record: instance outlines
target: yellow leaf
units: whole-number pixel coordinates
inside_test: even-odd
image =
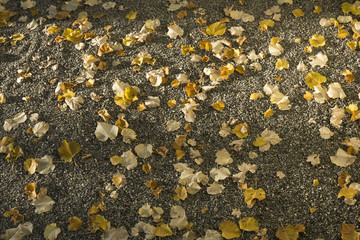
[[[29,195],[28,196],[28,200],[32,200],[36,198],[37,194],[36,193],[36,182],[32,182],[28,184],[27,184],[24,190],[25,190],[25,194]]]
[[[264,114],[264,117],[268,117],[266,118],[273,116],[273,114],[274,114],[272,109],[268,109]]]
[[[121,163],[122,162],[122,158],[119,156],[115,155],[111,157],[110,160],[111,164],[115,166]]]
[[[299,233],[294,226],[290,225],[289,225],[285,228],[280,227],[277,229],[276,236],[281,240],[297,240],[299,236]]]
[[[106,219],[101,215],[92,215],[91,217],[90,215],[91,224],[90,222],[89,230],[92,232],[96,232],[97,230],[101,230],[105,231],[110,229],[111,226],[109,221]]]
[[[256,199],[260,201],[266,198],[266,195],[264,190],[260,188],[256,190],[252,188],[247,188],[244,193],[245,201],[247,203],[248,207],[252,207],[255,204],[256,200]]]
[[[125,17],[130,20],[132,20],[136,19],[137,13],[136,11],[130,11]]]
[[[296,18],[303,17],[304,16],[304,12],[300,9],[294,9],[292,12],[293,14]]]
[[[147,175],[149,173],[151,169],[151,165],[148,163],[143,165],[142,164],[142,169]]]
[[[190,82],[190,84],[189,82],[185,88],[185,90],[189,97],[195,97],[196,94],[200,91],[200,87],[197,86],[195,82]]]
[[[241,229],[245,231],[253,231],[258,232],[259,230],[259,224],[257,220],[255,218],[251,217],[247,217],[242,219],[239,221],[240,230]]]
[[[313,212],[317,211],[317,208],[310,208],[310,213],[315,213]]]
[[[354,5],[356,4],[351,4],[347,2],[343,2],[345,3],[342,3],[342,10],[344,13],[348,13],[350,12],[355,15],[359,15],[360,13],[360,9],[356,9],[358,8]]]
[[[225,80],[226,78],[227,80],[229,76],[234,73],[234,66],[230,63],[225,66],[223,66],[219,68],[220,72],[220,77]]]
[[[257,100],[259,98],[259,94],[257,93],[252,93],[250,96],[250,100]]]
[[[355,81],[355,77],[354,76],[349,70],[345,70],[342,74],[343,75],[346,77],[346,81],[347,83],[351,83],[351,82]]]
[[[276,69],[281,70],[290,68],[289,67],[289,62],[287,60],[283,59],[278,59],[276,63]]]
[[[312,100],[313,99],[313,95],[308,91],[306,91],[304,95],[304,98],[308,101]]]
[[[274,21],[273,21],[269,19],[264,19],[266,20],[261,20],[263,21],[259,22],[259,29],[262,31],[267,31],[268,29],[268,27],[273,27],[274,25]]]
[[[183,186],[181,187],[177,187],[174,191],[174,199],[175,201],[184,200],[187,198],[187,191],[185,187]]]
[[[60,32],[62,29],[61,28],[54,25],[55,26],[51,26],[47,29],[47,33],[50,35]]]
[[[237,125],[236,125],[233,130],[233,133],[235,133],[237,137],[242,138],[244,138],[248,136],[248,125],[246,123],[242,123]]]
[[[338,38],[342,39],[348,36],[349,34],[349,32],[348,31],[343,29],[339,29],[338,32]]]
[[[208,51],[210,51],[212,48],[212,44],[207,40],[203,40],[199,42],[199,45],[200,49],[204,49]]]
[[[73,30],[69,28],[65,29],[62,35],[65,37],[66,37],[67,40],[72,42],[76,44],[80,43],[82,39],[82,32],[78,29]]]
[[[320,14],[322,12],[322,8],[319,6],[315,6],[314,11],[314,13]]]
[[[344,187],[339,191],[338,196],[338,198],[344,197],[347,198],[354,198],[355,196],[358,192],[356,189],[345,187]]]
[[[185,55],[189,54],[190,52],[194,52],[195,50],[195,48],[194,47],[182,45],[181,48],[182,54]]]
[[[342,234],[341,239],[346,240],[358,240],[360,235],[359,232],[356,232],[356,229],[354,225],[352,224],[344,224],[342,225],[341,234]]]
[[[218,101],[213,103],[212,102],[212,107],[216,110],[221,111],[219,112],[223,111],[224,107],[225,107],[225,103],[222,101]]]
[[[325,42],[325,38],[321,35],[316,34],[312,36],[313,37],[309,39],[310,45],[313,47],[319,47],[324,46],[326,41]]]
[[[155,228],[153,234],[156,236],[161,237],[165,237],[173,235],[173,233],[169,227],[168,224],[164,224],[164,223],[159,226]]]
[[[320,85],[321,83],[326,82],[326,77],[316,72],[310,71],[305,77],[305,82],[309,88],[314,89],[314,86]]]
[[[167,104],[168,106],[172,108],[176,106],[176,100],[174,99],[172,99],[168,101]]]
[[[318,179],[314,179],[313,182],[313,186],[315,187],[319,185],[319,180]]]
[[[76,142],[70,142],[68,143],[65,139],[61,144],[61,145],[58,149],[59,154],[62,160],[63,160],[66,162],[71,162],[73,157],[80,151],[80,145]]]
[[[346,109],[347,113],[352,114],[358,110],[358,109],[357,105],[353,104],[350,104],[350,105],[346,107]]]
[[[262,137],[257,137],[255,141],[253,143],[254,146],[259,147],[264,145],[268,142]]]
[[[241,74],[245,74],[245,67],[240,65],[241,66],[238,66],[234,69]]]
[[[226,25],[224,23],[216,22],[207,27],[206,32],[208,35],[215,36],[219,36],[224,34],[226,30]]]
[[[69,218],[68,223],[69,221],[68,230],[71,231],[75,231],[79,230],[82,224],[82,220],[79,218],[74,216],[74,217]]]
[[[357,46],[358,43],[355,41],[349,41],[351,42],[347,42],[346,44],[351,50],[355,50]]]
[[[24,38],[26,37],[22,34],[13,34],[11,39],[10,42],[12,45],[16,45],[17,41],[19,41],[23,39]]]
[[[222,237],[224,237],[226,239],[231,239],[235,238],[240,237],[240,230],[237,224],[234,223],[230,221],[225,221],[220,224],[219,228],[222,232]]]
[[[24,170],[29,172],[29,174],[34,174],[38,165],[36,162],[36,160],[32,158],[27,159],[24,163]]]

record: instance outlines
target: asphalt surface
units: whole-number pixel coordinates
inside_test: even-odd
[[[177,12],[167,12],[167,1],[120,1],[114,9],[105,12],[100,5],[92,7],[83,5],[72,14],[70,19],[60,21],[51,19],[32,31],[25,27],[33,18],[28,10],[22,10],[19,0],[5,3],[6,9],[21,13],[10,20],[16,22],[16,26],[0,28],[0,37],[7,37],[20,32],[26,37],[15,45],[0,44],[0,92],[6,96],[6,104],[0,104],[0,124],[20,112],[39,114],[39,121],[50,123],[49,131],[35,144],[33,136],[25,131],[35,123],[28,121],[7,133],[0,126],[0,137],[9,136],[24,150],[24,156],[13,163],[5,162],[5,155],[1,155],[0,174],[0,214],[18,205],[26,221],[33,222],[34,228],[33,233],[23,239],[42,239],[45,226],[53,222],[62,229],[57,239],[100,239],[101,231],[93,233],[86,230],[89,218],[87,212],[91,205],[103,200],[107,209],[100,213],[115,227],[124,226],[130,234],[135,224],[142,221],[157,225],[148,218],[142,218],[138,213],[138,208],[147,203],[164,209],[164,223],[169,223],[171,206],[178,205],[183,207],[197,237],[205,236],[206,229],[217,230],[221,222],[228,220],[236,222],[240,219],[231,214],[233,209],[241,209],[241,217],[254,217],[260,222],[260,228],[268,228],[267,239],[274,239],[277,228],[281,226],[303,224],[306,228],[306,234],[301,233],[299,239],[340,239],[342,223],[354,224],[357,228],[360,209],[358,201],[351,207],[336,197],[340,189],[337,183],[338,174],[347,170],[352,177],[350,182],[359,182],[359,160],[345,169],[332,164],[330,159],[336,152],[346,138],[358,137],[359,129],[358,122],[349,122],[351,116],[347,113],[340,128],[336,129],[330,125],[331,108],[336,105],[342,107],[359,102],[359,52],[350,50],[345,44],[352,38],[337,39],[337,29],[333,27],[324,28],[319,25],[320,18],[330,18],[342,15],[341,1],[294,1],[294,5],[281,5],[281,20],[267,31],[259,31],[259,21],[268,18],[263,12],[278,3],[275,1],[249,1],[242,7],[235,1],[193,1],[207,12],[202,18],[207,20],[208,25],[225,17],[223,9],[227,6],[234,4],[234,8],[256,16],[254,22],[244,23],[240,20],[230,20],[226,27],[241,25],[245,30],[244,35],[247,39],[241,48],[247,53],[253,50],[267,54],[266,58],[259,61],[263,69],[257,72],[249,71],[243,75],[236,73],[207,94],[207,99],[199,102],[195,123],[190,123],[193,130],[187,134],[183,129],[186,122],[180,108],[181,99],[188,99],[183,87],[173,88],[169,84],[180,73],[188,74],[191,80],[199,80],[204,68],[214,63],[217,68],[226,64],[212,56],[208,63],[194,63],[181,53],[181,45],[195,46],[200,56],[206,53],[198,48],[198,42],[207,38],[200,30],[205,30],[207,26],[201,26],[193,21],[201,16],[188,9],[188,16],[181,20],[176,17]],[[73,43],[66,41],[57,44],[54,39],[57,35],[47,36],[42,32],[44,25],[53,23],[62,28],[70,27],[80,11],[86,11],[91,15],[100,10],[106,14],[99,19],[88,18],[93,25],[91,31],[98,35],[105,35],[104,25],[112,25],[111,38],[120,42],[130,32],[139,31],[146,20],[157,18],[162,22],[149,42],[124,48],[128,55],[119,58],[114,52],[102,57],[108,64],[107,71],[96,71],[94,88],[87,88],[83,82],[76,87],[76,94],[86,99],[82,109],[61,111],[57,107],[56,85],[49,84],[50,80],[56,78],[60,81],[73,81],[83,69],[81,54],[86,53],[95,55],[98,49],[87,44],[83,50],[76,50]],[[215,167],[216,152],[224,148],[228,150],[234,160],[228,167],[232,173],[238,173],[237,165],[244,162],[258,165],[258,169],[255,174],[247,173],[246,180],[248,187],[265,189],[266,199],[256,203],[253,208],[247,208],[242,191],[230,178],[220,182],[226,187],[220,195],[208,195],[204,186],[198,193],[178,202],[173,199],[173,190],[178,186],[179,174],[174,170],[173,163],[181,162],[208,175],[211,169]],[[324,104],[305,100],[303,96],[309,89],[303,80],[307,72],[312,70],[319,72],[328,78],[327,84],[340,81],[347,96],[344,100],[330,100]],[[104,121],[96,112],[105,108],[111,114],[110,123],[114,124],[119,113],[124,113],[131,128],[136,131],[138,143],[125,144],[120,135],[113,141],[101,142],[93,135],[98,121]],[[170,150],[165,158],[155,153],[147,159],[138,158],[139,165],[133,170],[111,165],[109,158],[135,147],[140,143],[152,144],[154,148],[165,146]],[[111,88],[115,78],[139,87],[144,96],[125,111],[113,103],[114,94]],[[38,187],[47,188],[48,194],[55,202],[52,210],[38,215],[24,193],[24,186],[35,181]],[[231,150],[229,142],[239,139],[233,134],[224,139],[218,133],[222,123],[235,118],[249,125],[249,136],[244,139],[243,149],[238,152]],[[268,96],[256,101],[248,100],[251,93],[262,91],[266,83],[278,85],[282,93],[288,93],[292,108],[288,111],[281,111],[271,104]],[[204,161],[199,167],[189,156],[188,147],[184,159],[177,160],[172,145],[176,135],[185,135],[205,147],[199,151]],[[304,47],[309,45],[308,40],[313,34],[322,34],[326,40],[326,45],[320,49],[330,58],[326,68],[311,68]],[[45,155],[53,156],[56,167],[52,173],[45,175],[27,173],[23,168],[23,162],[28,158],[40,158]],[[280,37],[285,50],[281,57],[289,61],[290,69],[282,71],[275,70],[275,63],[278,58],[268,54],[268,45],[272,37]],[[79,142],[82,151],[75,158],[76,164],[62,162],[57,150],[64,139]],[[251,144],[266,129],[274,131],[283,139],[267,152],[261,152]],[[169,83],[157,88],[152,87],[144,73],[164,66],[170,67]],[[119,197],[112,200],[105,188],[116,172],[125,173],[128,183],[118,191]],[[139,72],[132,72],[131,62],[142,49],[148,52],[157,60],[155,66],[144,65]],[[149,96],[160,96],[162,106],[139,112],[136,108],[139,102],[145,100]],[[172,40],[166,35],[167,25],[175,21],[185,32],[182,37]],[[80,231],[67,231],[68,219],[75,215],[85,222]],[[38,17],[47,15],[46,9],[57,2],[42,0],[37,2]],[[163,189],[158,199],[145,185],[151,180],[156,180]],[[165,130],[166,122],[172,118],[181,122],[181,129],[170,133]],[[20,84],[16,82],[17,69],[28,69],[33,75]],[[41,61],[46,61],[48,56],[59,65],[58,70],[40,69]],[[7,218],[0,216],[0,233],[17,226]],[[323,126],[329,127],[335,134],[328,140],[321,139],[318,129]],[[316,168],[306,161],[306,157],[313,153],[319,153],[321,162]],[[354,73],[356,81],[347,85],[341,73],[347,69]],[[214,110],[210,105],[217,100],[225,101],[225,109],[221,112]],[[302,59],[310,70],[303,72],[296,71],[296,65]],[[296,19],[290,11],[300,7],[306,16]],[[89,98],[92,91],[104,97],[100,102],[94,102]],[[131,10],[139,12],[134,22],[124,17]],[[185,230],[174,231],[174,235],[164,239],[180,239]],[[270,106],[274,111],[274,116],[265,119],[263,114]],[[148,162],[151,166],[150,174],[146,175],[140,167]],[[252,239],[257,233],[245,232],[240,239]],[[175,108],[168,108],[167,101],[171,99],[176,99],[178,103]],[[313,13],[314,5],[322,6],[323,11],[320,15]],[[258,152],[259,158],[249,159],[249,151]],[[19,17],[27,15],[29,19],[24,23],[17,21]],[[120,58],[120,65],[113,67],[110,62]],[[227,33],[222,36],[208,39],[234,38]],[[281,170],[286,176],[281,180],[275,174]],[[319,186],[312,187],[314,178],[319,180]],[[85,159],[81,159],[81,154],[93,154]],[[276,76],[283,78],[282,82],[274,81]],[[299,44],[294,42],[294,38],[302,38]],[[128,239],[145,239],[143,235]],[[40,60],[32,61],[33,56],[40,56]],[[317,208],[316,212],[310,214],[310,208]],[[27,96],[31,97],[28,102],[21,99]],[[100,198],[99,192],[105,193],[105,198]],[[123,5],[125,10],[119,11],[118,6]],[[210,83],[208,77],[204,76],[206,84]],[[312,117],[317,123],[308,123]],[[174,48],[165,47],[173,42]],[[320,51],[314,48],[313,55]]]

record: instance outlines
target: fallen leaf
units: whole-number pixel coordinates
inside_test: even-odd
[[[311,46],[314,47],[319,47],[324,46],[326,41],[324,37],[321,35],[316,34],[312,36],[309,40]]]
[[[223,237],[226,239],[231,239],[235,238],[240,237],[240,230],[237,224],[234,223],[230,221],[225,221],[220,224],[219,228],[222,233],[222,237]]]
[[[70,142],[68,143],[65,139],[61,144],[61,145],[58,149],[59,154],[62,160],[63,160],[66,162],[71,162],[73,157],[81,150],[80,145],[76,142]]]
[[[74,216],[70,218],[69,217],[68,223],[69,221],[68,230],[71,231],[76,231],[80,229],[82,225],[82,220],[79,218],[75,216]]]
[[[117,126],[103,122],[97,122],[97,127],[94,133],[95,133],[96,138],[103,142],[110,138],[111,140],[115,140],[118,134],[118,130],[119,130]]]
[[[226,25],[224,23],[216,22],[207,27],[206,32],[208,35],[213,36],[219,36],[224,34],[226,30]]]
[[[168,224],[166,224],[162,223],[162,224],[155,228],[153,232],[154,235],[159,237],[163,237],[172,236],[173,234],[173,233],[169,227]]]
[[[255,218],[251,217],[246,217],[242,219],[239,222],[240,229],[246,231],[253,231],[258,232],[259,230],[259,225],[258,221]]]
[[[249,208],[253,207],[256,201],[256,199],[260,201],[265,199],[266,197],[265,191],[261,188],[257,189],[256,190],[252,188],[249,188],[244,191],[245,202]]]
[[[44,232],[44,238],[47,240],[55,240],[57,237],[59,233],[60,235],[61,229],[57,227],[56,223],[52,223],[50,224],[49,224],[45,227]]]

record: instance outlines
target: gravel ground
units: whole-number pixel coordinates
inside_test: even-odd
[[[340,172],[348,171],[352,182],[360,182],[358,172],[360,165],[358,161],[345,169],[332,164],[330,160],[345,139],[358,136],[359,127],[357,122],[349,122],[351,116],[347,113],[339,130],[330,125],[331,108],[335,106],[344,107],[350,104],[358,104],[358,92],[359,52],[350,50],[345,44],[352,38],[337,39],[337,29],[333,27],[324,28],[319,25],[319,19],[342,16],[341,1],[330,0],[318,1],[307,0],[303,1],[294,0],[294,5],[281,5],[281,20],[267,31],[259,31],[258,22],[268,17],[262,12],[277,4],[276,0],[260,1],[248,1],[243,7],[235,1],[194,0],[207,14],[201,17],[207,20],[208,25],[225,17],[223,8],[234,4],[235,8],[255,16],[255,22],[244,23],[240,20],[230,20],[226,27],[241,25],[247,38],[242,47],[246,54],[254,49],[257,53],[262,51],[267,55],[265,59],[259,61],[263,69],[257,72],[249,71],[243,75],[235,73],[207,94],[207,99],[199,102],[195,122],[190,124],[193,130],[187,134],[183,128],[186,123],[179,103],[174,109],[167,106],[167,100],[176,99],[178,103],[188,98],[183,88],[174,88],[168,83],[157,88],[151,86],[144,73],[165,66],[170,68],[169,82],[175,79],[178,73],[186,73],[192,81],[198,80],[204,68],[214,63],[217,68],[226,64],[212,56],[208,63],[194,63],[179,52],[182,44],[196,47],[196,53],[205,54],[204,50],[199,50],[198,42],[207,38],[200,30],[207,29],[193,21],[200,16],[187,9],[188,16],[181,20],[176,17],[177,12],[167,12],[168,2],[159,0],[145,1],[119,1],[116,7],[99,19],[88,18],[94,27],[89,30],[97,35],[105,35],[104,25],[112,25],[111,38],[120,42],[130,32],[139,31],[146,20],[158,18],[162,23],[147,43],[124,48],[128,56],[118,57],[113,52],[100,58],[108,63],[108,70],[96,72],[94,88],[87,88],[83,82],[76,87],[77,96],[82,96],[86,101],[81,109],[61,111],[57,107],[56,85],[49,84],[50,80],[56,78],[60,81],[73,81],[83,69],[81,54],[86,53],[95,55],[98,49],[87,44],[83,50],[76,50],[73,43],[66,41],[57,44],[53,39],[58,35],[47,36],[42,32],[44,25],[53,23],[62,28],[70,27],[79,12],[86,11],[91,15],[97,11],[104,11],[99,4],[93,7],[83,5],[74,12],[71,19],[61,21],[50,19],[33,31],[25,28],[32,18],[29,10],[23,10],[20,6],[20,1],[11,0],[5,4],[7,9],[20,12],[10,20],[16,22],[16,26],[0,28],[0,37],[7,37],[20,32],[26,37],[15,45],[0,44],[0,92],[6,96],[6,104],[0,104],[0,124],[20,112],[39,114],[39,120],[49,123],[50,129],[36,144],[33,140],[37,137],[26,132],[29,127],[35,125],[28,120],[17,128],[7,132],[0,128],[0,137],[9,136],[24,150],[24,156],[13,163],[5,162],[5,155],[0,155],[3,160],[0,166],[1,185],[0,213],[19,206],[25,220],[34,223],[33,233],[23,239],[42,239],[45,226],[54,222],[62,230],[57,239],[100,239],[101,232],[92,233],[86,230],[89,218],[87,212],[91,205],[103,200],[107,209],[100,213],[115,227],[124,226],[130,234],[132,227],[140,221],[152,223],[150,218],[142,218],[138,213],[139,208],[146,203],[164,208],[163,222],[169,223],[171,206],[178,205],[183,207],[197,237],[204,236],[206,229],[218,230],[220,223],[226,220],[236,222],[240,219],[231,214],[233,209],[240,209],[242,217],[254,217],[260,222],[260,228],[268,228],[267,239],[274,239],[277,228],[281,226],[303,224],[306,228],[306,234],[300,233],[300,239],[340,239],[342,223],[351,223],[358,227],[359,203],[349,206],[337,197],[340,187],[336,184]],[[258,169],[255,174],[247,173],[246,178],[247,187],[262,188],[266,193],[266,199],[256,203],[253,208],[247,208],[242,191],[230,178],[220,182],[226,187],[220,195],[208,195],[204,186],[196,195],[190,195],[183,201],[173,201],[173,191],[178,185],[179,175],[174,169],[173,164],[179,162],[188,163],[191,168],[209,175],[210,170],[216,166],[215,153],[224,148],[228,150],[234,160],[228,167],[232,173],[238,173],[237,165],[244,162],[258,165]],[[131,129],[135,130],[138,141],[126,145],[120,136],[113,141],[101,142],[93,135],[98,121],[103,121],[97,112],[105,107],[111,116],[109,123],[114,124],[119,113],[124,113]],[[304,91],[310,91],[303,80],[308,71],[317,71],[327,77],[326,85],[333,82],[340,82],[347,96],[345,99],[331,100],[323,104],[303,99]],[[152,144],[154,148],[165,146],[170,150],[165,158],[155,153],[147,159],[138,158],[139,166],[129,171],[120,166],[111,165],[109,158],[135,147],[140,143]],[[138,86],[144,94],[125,111],[114,103],[114,94],[110,88],[115,79]],[[225,139],[218,134],[222,123],[234,118],[249,125],[249,136],[244,139],[243,149],[238,152],[230,149],[229,143],[237,138],[233,133]],[[38,215],[24,193],[24,187],[31,182],[36,182],[37,187],[47,188],[48,194],[55,202],[52,210]],[[187,147],[184,159],[177,160],[172,144],[176,136],[185,134],[205,147],[200,150],[204,162],[199,166],[189,156]],[[268,96],[256,101],[248,100],[251,93],[262,91],[266,83],[278,85],[281,92],[289,96],[292,108],[288,111],[282,111],[270,103]],[[39,158],[48,155],[54,156],[55,170],[47,175],[29,174],[23,169],[23,162],[29,158]],[[251,143],[266,129],[274,131],[282,138],[281,143],[262,153]],[[76,164],[62,162],[57,150],[64,139],[79,142],[82,151],[75,158]],[[118,199],[111,199],[105,188],[116,172],[125,173],[128,183],[118,191]],[[142,50],[149,52],[157,61],[155,66],[141,66],[139,72],[132,72],[131,60]],[[326,40],[326,45],[310,54],[303,51],[304,47],[309,45],[308,39],[315,34],[322,34]],[[329,57],[327,68],[311,67],[307,57],[321,51]],[[280,57],[268,55],[268,45],[272,37],[280,37],[285,51]],[[161,108],[150,108],[140,112],[136,108],[139,102],[145,100],[149,96],[160,96]],[[166,35],[167,25],[175,21],[185,32],[182,37],[172,40]],[[80,231],[67,231],[68,219],[75,215],[85,222]],[[57,1],[37,0],[38,16],[46,17],[46,9]],[[156,180],[163,189],[157,199],[145,185],[151,180]],[[180,130],[168,133],[165,129],[166,122],[172,118],[182,123]],[[16,82],[17,70],[29,68],[32,76],[20,84]],[[0,233],[17,226],[8,218],[0,216]],[[41,61],[46,61],[48,56],[59,65],[58,70],[40,69]],[[290,62],[290,68],[283,71],[275,70],[276,58],[284,58]],[[335,134],[328,140],[321,139],[318,129],[323,126],[329,127]],[[311,153],[320,153],[321,164],[314,167],[305,160]],[[347,69],[354,73],[356,82],[346,83],[341,73]],[[210,105],[217,100],[225,101],[225,109],[221,112],[214,110]],[[305,72],[296,71],[296,66],[301,59],[310,69]],[[306,16],[296,19],[290,11],[300,7]],[[105,97],[99,102],[92,101],[89,96],[92,91]],[[139,12],[134,22],[124,17],[131,10]],[[164,239],[180,239],[185,230],[177,231],[173,229],[174,235]],[[153,167],[147,176],[140,167],[147,162]],[[270,106],[274,111],[274,116],[265,119],[263,115]],[[257,233],[245,232],[240,239],[252,239]],[[324,11],[318,15],[313,12],[315,4],[321,6]],[[259,154],[258,158],[250,159],[248,154],[251,150]],[[212,40],[222,38],[233,39],[228,32],[224,36],[208,38]],[[24,23],[18,22],[18,17],[27,15],[29,19]],[[115,59],[120,59],[121,64],[114,67],[110,63]],[[285,179],[279,179],[276,175],[277,170],[285,174]],[[314,179],[318,179],[320,184],[316,187],[312,186]],[[83,160],[80,154],[93,154]],[[299,44],[294,42],[295,37],[303,39]],[[274,81],[276,76],[283,78],[282,82]],[[170,49],[165,46],[172,42],[175,46]],[[32,61],[33,56],[40,56],[40,60]],[[317,208],[316,212],[310,214],[310,208]],[[129,239],[145,239],[143,235]],[[119,11],[118,5],[123,5],[125,10]],[[208,77],[204,76],[206,85],[210,83]],[[21,99],[27,96],[31,97],[28,102]],[[307,122],[311,117],[317,124]],[[105,193],[105,197],[101,198],[99,192]],[[202,214],[202,208],[209,208]]]

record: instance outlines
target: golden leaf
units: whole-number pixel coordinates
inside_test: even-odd
[[[240,230],[237,224],[234,223],[230,221],[225,221],[220,224],[219,228],[222,232],[222,237],[224,237],[226,239],[230,239],[240,237]]]
[[[111,157],[110,160],[111,164],[115,166],[121,163],[122,162],[122,158],[119,156],[115,155]]]
[[[256,190],[252,188],[247,188],[244,193],[245,201],[247,203],[248,207],[252,207],[255,204],[256,200],[256,199],[260,201],[266,198],[266,196],[265,192],[262,188],[256,189]]]
[[[276,69],[281,70],[290,68],[289,67],[289,62],[287,60],[283,59],[278,59],[276,63]]]
[[[95,203],[89,208],[88,213],[89,215],[98,213],[101,210],[102,211],[106,210],[106,207],[104,202],[97,202]]]
[[[136,11],[130,11],[125,17],[130,20],[132,20],[136,19],[137,13]]]
[[[338,36],[337,34],[338,38],[342,39],[347,37],[349,34],[349,32],[343,29],[339,29],[338,32]]]
[[[172,108],[176,106],[176,100],[174,99],[172,99],[168,101],[167,104],[168,106]]]
[[[304,98],[308,101],[312,100],[313,99],[313,95],[308,91],[306,91],[304,95]]]
[[[15,224],[25,221],[24,220],[24,215],[20,214],[19,211],[20,207],[16,207],[9,210],[10,211],[5,211],[3,215],[5,217],[12,217],[10,218],[14,223]]]
[[[226,25],[222,23],[218,22],[216,22],[207,27],[206,32],[208,35],[215,36],[219,36],[224,34],[226,30]]]
[[[195,48],[194,47],[182,45],[181,47],[181,51],[183,55],[186,55],[190,53],[190,52],[194,52],[195,50]]]
[[[274,114],[272,109],[268,109],[264,114],[264,117],[268,117],[266,118],[273,116],[273,114]]]
[[[251,217],[247,217],[242,219],[239,221],[240,230],[241,229],[245,231],[253,231],[258,232],[259,230],[259,223],[255,218]]]
[[[254,146],[259,147],[264,145],[268,142],[262,137],[257,137],[255,141],[253,143]]]
[[[187,191],[185,187],[183,186],[181,187],[177,187],[174,191],[174,195],[173,197],[175,201],[184,200],[187,198]]]
[[[240,65],[241,66],[238,66],[234,69],[241,74],[245,74],[245,67]]]
[[[242,138],[244,138],[248,136],[248,125],[246,123],[242,123],[237,125],[236,125],[233,130],[233,133],[235,133],[237,137]]]
[[[342,10],[344,13],[348,13],[350,12],[355,15],[359,15],[360,13],[360,9],[359,9],[354,5],[356,4],[351,4],[347,2],[345,2],[341,4],[342,8]]]
[[[349,41],[351,42],[347,42],[346,44],[351,50],[355,50],[357,47],[358,43],[355,41]]]
[[[212,48],[212,44],[207,40],[203,40],[199,42],[199,45],[200,49],[204,49],[208,51],[210,51]]]
[[[313,186],[315,187],[319,185],[319,180],[318,179],[314,179],[313,182]]]
[[[153,191],[157,186],[158,184],[156,180],[151,180],[150,182],[146,184],[146,187],[148,187],[152,189]]]
[[[319,47],[324,46],[326,41],[324,37],[321,35],[316,34],[312,36],[313,37],[309,39],[310,45],[313,47]]]
[[[304,12],[300,9],[294,9],[292,12],[295,17],[296,18],[303,17],[304,16]]]
[[[28,200],[31,200],[36,199],[37,194],[36,193],[36,182],[32,182],[28,184],[27,184],[25,188],[25,194],[29,195],[28,196]]]
[[[219,68],[220,72],[220,77],[225,80],[226,78],[227,80],[229,76],[234,73],[234,66],[230,63],[225,66],[223,66]]]
[[[316,72],[310,71],[305,77],[305,82],[309,88],[314,89],[314,86],[320,85],[321,83],[326,82],[326,77]]]
[[[65,37],[66,37],[67,40],[72,42],[76,44],[80,43],[82,39],[82,32],[78,29],[73,30],[69,28],[65,29],[62,35]]]
[[[153,234],[156,236],[161,237],[165,237],[173,235],[173,233],[169,227],[168,224],[164,224],[164,223],[159,226],[155,228]]]
[[[351,83],[351,82],[355,81],[355,77],[354,76],[349,70],[345,70],[342,74],[343,75],[346,77],[346,81],[347,83]]]
[[[350,177],[351,177],[348,172],[344,172],[342,173],[341,173],[338,179],[338,183],[341,188],[342,188],[346,187],[349,182]]]
[[[322,8],[319,6],[315,6],[314,9],[314,13],[320,14],[322,12]]]
[[[345,187],[344,187],[339,191],[338,196],[338,198],[344,197],[347,198],[354,198],[355,196],[358,192],[356,189]]]
[[[105,219],[102,215],[93,215],[89,217],[91,221],[90,223],[89,230],[94,233],[95,232],[98,230],[102,230],[105,231],[110,229],[110,225],[111,226],[109,221]]]
[[[148,163],[143,165],[142,164],[142,169],[147,175],[149,173],[151,169],[151,165]]]
[[[34,158],[31,158],[27,159],[24,163],[24,170],[29,172],[29,174],[34,174],[38,165],[35,159]]]
[[[221,111],[219,112],[223,111],[224,107],[225,107],[225,103],[222,101],[218,101],[213,103],[212,102],[212,107],[216,110]]]
[[[187,16],[187,12],[184,10],[179,12],[178,11],[177,17],[180,19],[182,19]]]
[[[61,144],[61,145],[58,149],[59,154],[62,160],[63,160],[66,162],[71,162],[73,157],[81,150],[80,145],[76,142],[70,142],[68,143],[65,139]]]
[[[356,232],[356,229],[354,225],[352,224],[344,224],[342,225],[341,234],[342,234],[341,239],[346,240],[358,240],[360,235],[359,232]]]
[[[280,227],[277,229],[276,236],[277,237],[281,240],[297,240],[299,236],[299,233],[294,226],[290,225],[289,224],[286,228]]]
[[[317,211],[317,208],[310,208],[310,213],[315,213],[313,212]]]
[[[82,220],[79,218],[74,216],[70,218],[69,217],[68,223],[69,221],[68,230],[71,231],[75,231],[79,230],[82,224]]]
[[[98,115],[102,117],[104,120],[104,121],[108,121],[109,120],[111,116],[110,115],[106,109],[103,109],[98,111]]]
[[[257,93],[252,93],[250,96],[250,100],[257,100],[259,98],[259,94]]]
[[[195,97],[196,94],[200,91],[200,87],[197,86],[195,82],[190,82],[190,84],[189,82],[185,88],[185,90],[189,97]]]
[[[274,25],[274,21],[273,21],[269,19],[266,19],[259,22],[259,29],[262,31],[267,31],[268,29],[268,27],[273,27]]]
[[[26,37],[22,34],[13,34],[11,39],[10,42],[12,45],[16,45],[17,41],[19,41],[23,39],[24,38]]]

